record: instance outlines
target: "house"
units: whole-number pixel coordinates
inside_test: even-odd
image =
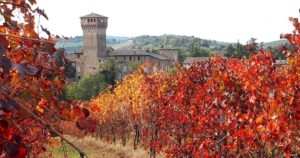
[[[95,13],[92,13],[81,17],[81,25],[83,32],[83,47],[82,51],[71,53],[68,57],[71,61],[75,63],[76,69],[76,80],[94,73],[100,71],[100,64],[104,62],[107,58],[111,58],[115,59],[121,71],[120,77],[125,75],[129,70],[128,65],[133,62],[138,63],[151,62],[159,68],[163,70],[167,70],[173,66],[174,61],[178,61],[178,50],[169,48],[160,49],[160,54],[156,54],[147,52],[143,50],[136,50],[132,49],[128,50],[116,50],[111,47],[107,48],[106,41],[106,31],[108,24],[108,17],[100,15]]]
[[[202,62],[210,60],[209,59],[209,57],[187,57],[184,61],[183,63],[183,67],[188,68],[194,63],[197,62]]]

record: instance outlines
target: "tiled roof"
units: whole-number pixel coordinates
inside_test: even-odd
[[[158,50],[179,50],[176,48],[161,48]]]
[[[94,13],[93,13],[80,17],[83,18],[108,18],[108,17]]]
[[[129,55],[127,56],[132,55],[147,55],[149,54],[145,51],[141,50],[114,50],[112,51],[108,54],[113,56],[124,55]]]
[[[158,59],[163,60],[171,60],[170,58],[163,56],[162,56],[158,54],[149,53],[143,50],[114,50],[108,54],[110,55],[108,56],[138,56],[136,55],[145,56],[151,56]]]
[[[208,61],[209,59],[209,57],[187,57],[184,61],[183,63],[190,63],[202,61]]]

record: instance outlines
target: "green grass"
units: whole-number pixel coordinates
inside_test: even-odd
[[[128,41],[116,44],[109,45],[111,46],[111,47],[117,50],[120,49],[129,49],[133,47],[133,45],[134,45],[132,40],[128,40]]]

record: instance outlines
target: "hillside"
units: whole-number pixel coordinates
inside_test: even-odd
[[[82,36],[77,36],[73,37],[70,37],[68,40],[60,39],[57,41],[56,46],[58,48],[65,48],[66,50],[66,52],[71,52],[78,51],[82,48],[83,44],[83,40]],[[126,37],[112,36],[107,36],[107,45],[111,46],[111,45],[116,47],[118,48],[123,45],[127,45],[126,43],[129,41],[130,37]]]
[[[268,48],[269,47],[273,48],[278,47],[278,46],[287,44],[288,42],[288,41],[284,39],[282,40],[275,41],[264,43],[264,48]]]
[[[177,48],[186,51],[190,50],[194,48],[200,48],[209,49],[213,50],[218,51],[222,50],[225,47],[226,43],[213,40],[208,40],[199,38],[192,36],[187,36],[169,35],[153,36],[143,35],[145,36],[140,36],[133,38],[134,45],[136,49],[145,49],[145,50],[149,49],[170,48]]]
[[[211,40],[207,40],[191,36],[164,35],[158,36],[152,36],[145,35],[136,37],[133,38],[127,37],[107,36],[107,45],[112,47],[115,49],[140,49],[147,50],[163,48],[177,48],[185,51],[189,50],[193,48],[200,48],[209,49],[217,51],[221,51],[228,43]],[[67,52],[71,52],[79,50],[82,48],[82,36],[75,36],[77,37],[72,37],[65,41],[63,39],[59,39],[56,45],[57,48],[65,48]]]
[[[144,36],[131,37],[109,36],[107,38],[107,45],[112,47],[115,49],[134,49],[153,50],[157,50],[161,48],[177,48],[184,52],[186,52],[196,48],[203,49],[207,49],[213,52],[224,52],[227,45],[232,43],[226,42],[222,42],[214,40],[207,40],[192,36],[167,35],[156,36],[142,35]],[[67,52],[71,52],[78,51],[82,48],[83,42],[82,36],[75,36],[77,37],[72,37],[65,41],[63,39],[59,39],[55,46],[58,48],[65,48]],[[264,43],[264,48],[272,47],[273,48],[288,42],[285,39],[276,41]]]

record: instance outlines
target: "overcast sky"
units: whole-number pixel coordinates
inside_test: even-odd
[[[212,39],[220,41],[233,42],[239,40],[243,43],[253,37],[265,42],[279,40],[280,33],[289,33],[293,29],[292,25],[288,20],[289,17],[299,17],[300,0],[80,0],[37,0],[39,8],[45,9],[50,21],[42,21],[42,25],[46,25],[53,34],[68,36],[73,36],[82,35],[79,17],[86,15],[92,12],[109,17],[107,35],[122,36],[155,35],[170,34],[194,36],[206,39]]]

